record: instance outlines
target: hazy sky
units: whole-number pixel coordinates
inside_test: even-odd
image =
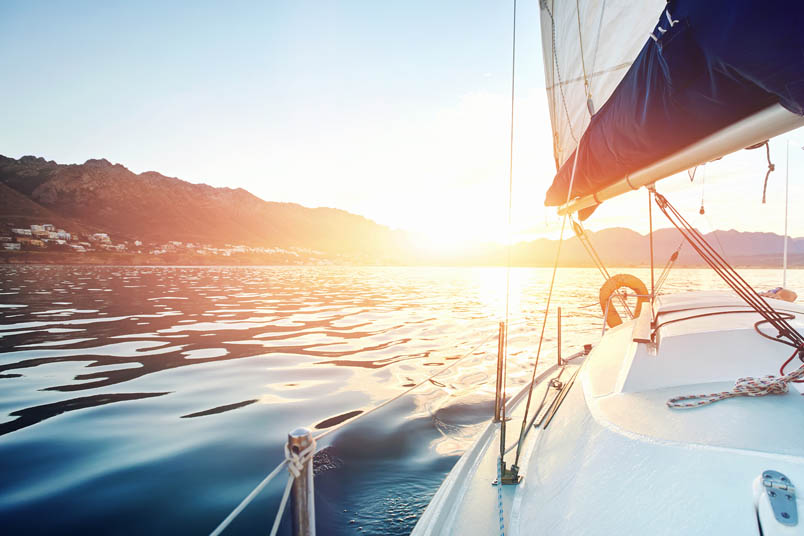
[[[246,189],[267,200],[336,207],[355,212],[392,227],[431,232],[440,243],[504,237],[507,201],[510,92],[511,3],[497,0],[424,1],[84,2],[3,0],[0,6],[0,154],[13,157],[31,154],[70,164],[101,156],[137,172],[152,170],[191,181]],[[554,211],[542,208],[543,195],[554,173],[541,55],[537,0],[520,0],[518,17],[517,100],[514,183],[514,229],[520,235],[555,233],[559,220]],[[692,187],[684,176],[667,180],[658,187],[705,231],[710,227],[781,232],[783,228],[784,162],[785,137],[771,143],[777,170],[771,177],[767,205],[760,205],[765,167],[764,152],[750,151],[706,167],[706,218],[698,217],[701,171]],[[645,191],[606,203],[589,222],[590,229],[623,225],[643,232],[647,227]],[[802,199],[804,172],[804,131],[791,134],[791,199]],[[804,217],[796,210],[790,220],[792,235],[804,235]]]

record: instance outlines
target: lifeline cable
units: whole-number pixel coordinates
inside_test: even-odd
[[[655,193],[654,197],[658,207],[707,264],[713,269],[736,294],[759,314],[779,332],[776,340],[799,349],[804,347],[804,338],[797,330],[760,295],[750,286],[706,240],[661,194]],[[778,339],[786,337],[790,343]]]
[[[509,170],[508,193],[507,222],[507,257],[506,280],[505,321],[503,336],[503,375],[500,397],[502,410],[501,419],[501,450],[504,450],[506,414],[506,407],[505,398],[507,383],[508,330],[510,293],[511,249],[512,196],[513,188],[513,156],[514,134],[515,104],[515,79],[516,45],[516,23],[517,1],[513,0],[512,41],[511,86],[511,104],[509,150]]]
[[[592,244],[591,240],[580,223],[570,217],[570,222],[579,241],[590,257],[603,277],[604,281],[608,281],[611,277],[602,260]],[[623,293],[617,292],[615,295],[631,319],[634,316]]]
[[[546,305],[535,359],[532,374],[531,381],[517,446],[515,460],[512,467],[518,467],[518,463],[521,452],[521,448],[526,430],[528,414],[530,407],[536,375],[536,371],[539,363],[542,346],[555,283],[556,276],[560,258],[566,224],[568,217],[566,213],[562,219],[561,230],[553,267]],[[571,199],[574,183],[578,157],[577,149],[574,154],[569,186],[567,194],[567,203]]]
[[[658,294],[665,282],[673,266],[678,259],[679,253],[684,244],[684,240],[682,240],[678,247],[670,257],[659,277],[656,284],[655,294]]]
[[[345,421],[338,425],[328,429],[314,437],[312,445],[314,446],[317,441],[347,425],[350,425],[388,405],[421,386],[441,374],[454,367],[465,359],[472,355],[495,334],[491,333],[468,352],[448,365],[444,366],[418,383],[393,397],[350,419]],[[290,463],[290,456],[286,453],[286,458],[266,476],[216,528],[210,536],[219,536],[239,514],[250,504],[272,479],[280,473],[281,469]]]
[[[651,287],[651,309],[655,298],[654,261],[654,247],[653,232],[652,209],[652,187],[647,188],[648,194],[649,234],[650,265]]]

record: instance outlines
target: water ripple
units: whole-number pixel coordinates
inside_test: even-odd
[[[324,430],[345,422],[424,379],[433,371],[470,351],[491,334],[492,340],[469,359],[408,396],[332,434],[327,469],[315,479],[321,499],[319,518],[331,534],[353,534],[358,526],[375,533],[407,534],[443,476],[492,412],[497,326],[505,311],[505,270],[496,268],[190,267],[7,266],[0,267],[0,389],[0,523],[8,533],[142,533],[209,532],[282,456],[282,443],[288,431],[302,424]],[[511,392],[528,380],[549,281],[549,269],[513,269],[508,384]],[[600,322],[595,303],[601,278],[593,270],[563,270],[554,302],[564,306],[565,352],[598,339]],[[243,533],[264,529],[281,489],[268,487],[260,505],[245,514],[240,529]],[[667,283],[667,289],[720,288],[707,271],[675,270]],[[748,271],[749,280],[761,287],[775,286],[776,272]],[[554,360],[555,324],[549,319],[543,364]],[[789,276],[793,286],[804,278],[795,270]],[[649,281],[645,270],[635,273]]]

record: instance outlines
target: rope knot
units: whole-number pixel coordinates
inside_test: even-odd
[[[729,398],[741,396],[757,397],[772,394],[786,394],[789,390],[789,383],[804,375],[804,365],[798,369],[788,374],[781,376],[766,375],[758,378],[750,377],[744,377],[736,380],[734,388],[730,391],[696,395],[690,395],[674,397],[667,401],[667,406],[674,409],[682,409],[698,407],[706,405]]]
[[[292,476],[295,478],[299,477],[306,463],[311,460],[315,452],[316,444],[315,440],[312,439],[311,443],[304,449],[297,453],[288,448],[287,444],[284,445],[285,457],[288,463],[288,469]]]
[[[770,394],[783,394],[788,392],[788,382],[791,381],[784,376],[778,377],[771,375],[767,375],[758,378],[750,377],[746,377],[737,379],[733,390],[734,396],[762,396]]]

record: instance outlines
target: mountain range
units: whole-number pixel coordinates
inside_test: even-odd
[[[113,164],[104,159],[91,159],[82,164],[66,165],[31,156],[14,159],[0,156],[0,220],[21,225],[47,222],[68,229],[88,230],[107,233],[116,239],[159,243],[173,240],[214,245],[235,244],[268,247],[303,247],[327,252],[364,253],[386,252],[399,237],[398,233],[358,215],[333,208],[308,208],[297,204],[264,201],[243,189],[219,188],[188,182],[152,171],[136,174],[119,164]]]
[[[113,164],[105,159],[91,159],[82,164],[59,164],[34,155],[14,159],[0,155],[0,222],[8,227],[47,223],[79,233],[105,232],[117,240],[139,240],[145,243],[163,243],[171,240],[213,245],[238,244],[259,247],[307,248],[332,254],[396,264],[500,265],[507,263],[507,250],[501,245],[485,244],[460,254],[424,255],[418,252],[414,239],[405,232],[394,230],[358,215],[334,208],[309,208],[297,204],[265,201],[242,189],[220,188],[188,182],[152,171],[136,174],[120,164]],[[772,233],[739,232],[731,230],[709,233],[706,239],[733,264],[753,266],[780,266],[783,238]],[[649,238],[626,228],[611,228],[587,234],[604,263],[611,266],[646,265],[649,261]],[[511,252],[512,264],[526,266],[551,266],[558,241],[541,239],[514,245]],[[655,263],[661,267],[681,243],[681,235],[674,229],[661,229],[654,232]],[[562,266],[591,266],[592,262],[578,239],[573,236],[562,245]],[[790,266],[804,266],[804,237],[788,241]],[[689,245],[680,250],[678,265],[699,266],[703,264]]]

